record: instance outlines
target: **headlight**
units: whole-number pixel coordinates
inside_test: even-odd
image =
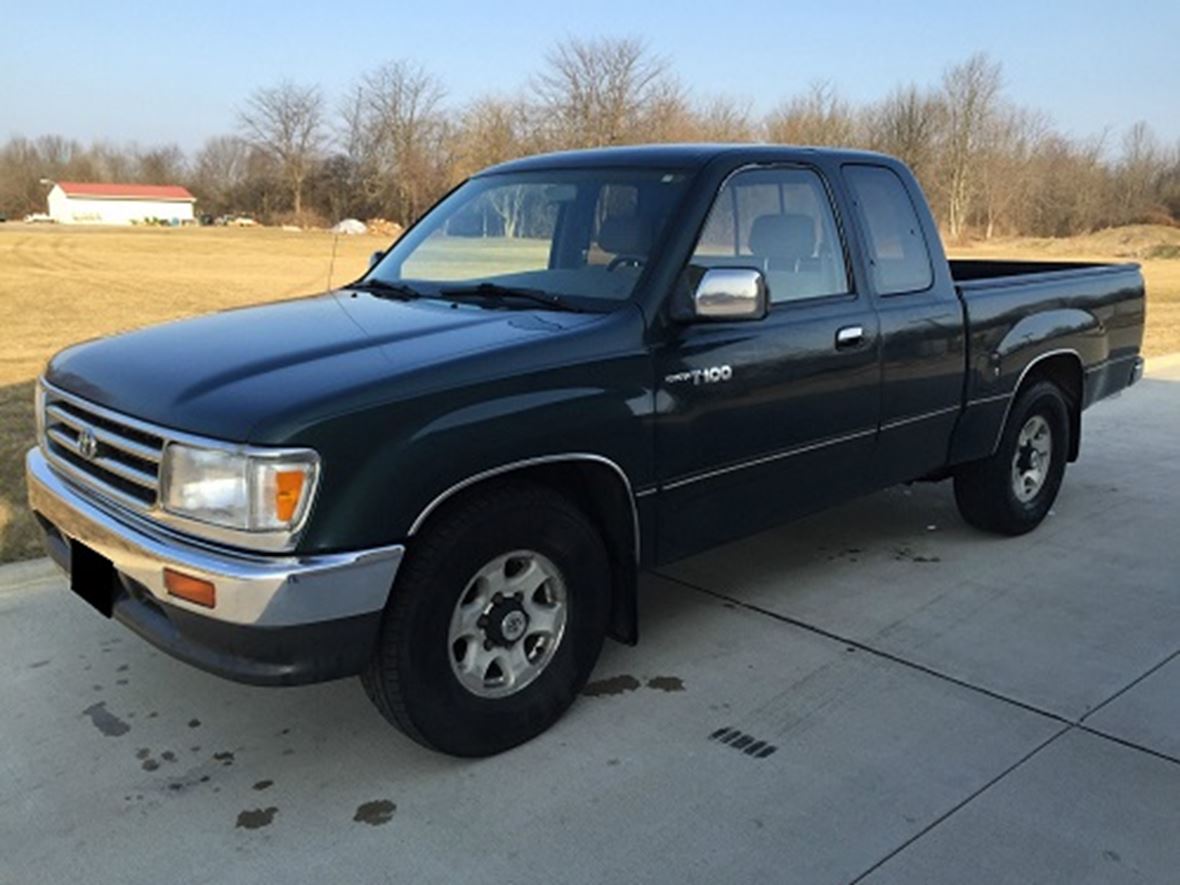
[[[248,531],[291,530],[300,524],[311,503],[318,475],[318,457],[312,450],[284,450],[277,452],[223,450],[171,443],[165,450],[161,471],[161,505],[171,514],[230,528]]]

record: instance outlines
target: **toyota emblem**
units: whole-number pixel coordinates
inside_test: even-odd
[[[89,429],[80,430],[77,440],[77,449],[80,456],[87,461],[91,461],[96,457],[98,449],[98,443],[93,433]]]

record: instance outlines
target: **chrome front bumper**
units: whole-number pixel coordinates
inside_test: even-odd
[[[26,459],[29,504],[48,535],[57,532],[67,547],[69,540],[77,541],[111,561],[116,572],[148,592],[159,603],[229,624],[267,628],[298,626],[377,613],[383,609],[405,549],[399,545],[366,550],[307,556],[264,556],[206,546],[170,532],[133,515],[103,505],[54,472],[39,449],[29,450]],[[216,607],[207,608],[170,595],[164,584],[165,567],[212,582],[216,588]],[[55,556],[58,565],[68,566]]]

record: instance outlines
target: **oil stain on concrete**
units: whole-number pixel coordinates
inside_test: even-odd
[[[391,820],[396,810],[396,804],[388,800],[376,800],[363,803],[357,808],[353,818],[354,822],[364,823],[373,826],[383,825]]]
[[[657,676],[648,680],[647,687],[666,692],[677,692],[684,691],[684,684],[681,678],[673,676]]]
[[[268,826],[273,822],[278,810],[274,805],[263,809],[252,809],[240,811],[234,828],[253,830]]]
[[[631,675],[626,674],[589,682],[582,691],[583,696],[594,697],[613,696],[636,690],[640,687],[640,681]]]
[[[639,689],[642,684],[635,676],[625,674],[589,682],[581,693],[588,697],[602,697],[619,695]],[[677,692],[685,690],[682,679],[674,676],[657,676],[649,679],[646,684],[648,688],[666,692]]]
[[[121,736],[130,731],[130,726],[124,721],[108,711],[104,702],[99,702],[90,706],[83,711],[83,715],[89,717],[94,725],[103,734],[107,736]]]

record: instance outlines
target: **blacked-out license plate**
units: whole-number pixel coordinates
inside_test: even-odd
[[[71,540],[70,581],[71,589],[106,617],[111,617],[113,608],[114,588],[114,570],[111,562],[93,550],[75,540]]]

